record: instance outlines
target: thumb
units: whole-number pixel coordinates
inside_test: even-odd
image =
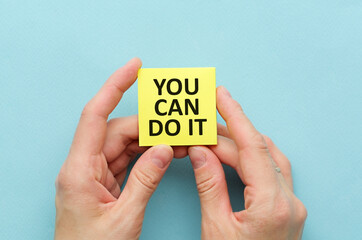
[[[217,157],[209,148],[205,147],[198,146],[196,147],[190,147],[188,151],[195,175],[197,187],[200,199],[202,216],[205,217],[205,216],[217,218],[225,214],[229,215],[232,211],[228,193],[227,186],[223,169],[219,159]]]
[[[143,213],[149,200],[156,189],[168,167],[173,157],[173,151],[171,147],[167,145],[159,145],[151,148],[146,151],[138,160],[132,169],[128,178],[127,182],[121,195],[118,200],[118,204],[121,205],[121,208],[128,208],[133,209],[140,212],[138,213]]]

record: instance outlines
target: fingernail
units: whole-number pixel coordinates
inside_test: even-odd
[[[205,154],[200,147],[191,147],[188,152],[191,160],[192,165],[194,169],[197,169],[203,166],[206,162],[206,156]]]
[[[165,167],[171,162],[173,154],[172,153],[171,147],[166,145],[158,145],[154,147],[153,146],[153,150],[151,154],[151,160],[157,167],[161,168],[161,169]]]
[[[229,91],[223,86],[222,87],[222,88],[224,92],[224,94],[228,96],[228,97],[232,97]]]

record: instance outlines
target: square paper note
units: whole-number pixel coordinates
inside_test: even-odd
[[[173,146],[180,145],[213,145],[217,144],[216,96],[215,68],[161,68],[147,69],[139,69],[138,76],[139,119],[139,146],[153,146],[159,144],[165,144]]]

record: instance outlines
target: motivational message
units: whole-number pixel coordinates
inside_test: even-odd
[[[215,68],[145,68],[139,70],[138,75],[139,122],[139,146],[153,146],[159,144],[166,144],[174,146],[181,145],[217,145],[216,97]]]

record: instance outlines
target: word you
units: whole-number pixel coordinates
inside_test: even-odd
[[[172,78],[168,80],[163,78],[160,82],[158,79],[153,79],[155,85],[159,96],[161,96],[165,93],[176,97],[168,101],[166,98],[161,98],[155,102],[154,108],[155,112],[158,116],[170,116],[179,115],[177,116],[199,115],[199,98],[192,97],[199,92],[199,82],[198,78],[194,78],[193,88],[190,87],[189,79],[185,77],[184,84],[179,78]],[[175,136],[179,134],[182,127],[179,120],[174,118],[168,120],[163,124],[160,120],[154,119],[149,119],[149,136],[159,136],[164,130],[167,135],[171,136]],[[198,134],[203,136],[203,123],[207,122],[207,118],[190,118],[188,121],[188,133],[191,137],[194,133],[194,128],[198,128]],[[190,97],[184,99],[180,104],[180,99],[175,96],[182,94],[182,91]],[[196,127],[194,125],[196,122]]]

